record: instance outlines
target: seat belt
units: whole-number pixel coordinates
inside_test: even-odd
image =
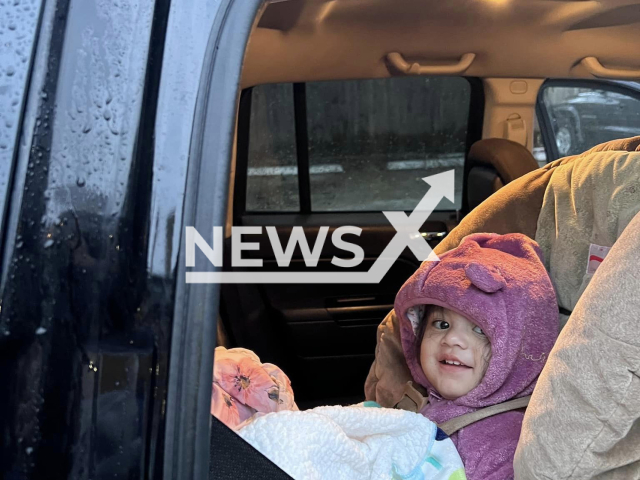
[[[471,424],[481,420],[501,413],[526,407],[530,401],[531,395],[508,401],[487,407],[465,414],[442,423],[437,426],[448,435],[451,435],[461,429]]]
[[[525,121],[518,113],[514,113],[509,116],[505,122],[505,129],[504,138],[515,142],[527,147],[528,135]]]
[[[448,435],[450,435],[467,426],[482,419],[512,410],[524,408],[528,405],[531,395],[529,395],[487,407],[479,409],[471,413],[465,414],[442,423],[437,426]],[[423,395],[417,390],[412,381],[410,381],[405,385],[403,397],[394,407],[400,409],[418,413],[428,404],[428,398]]]

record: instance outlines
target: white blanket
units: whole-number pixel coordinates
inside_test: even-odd
[[[348,407],[330,406],[304,411],[287,411],[258,415],[240,427],[238,431],[240,436],[296,480],[363,480],[367,479],[450,480],[465,480],[462,462],[451,440],[438,431],[435,424],[419,414],[395,409],[373,408],[361,404]]]

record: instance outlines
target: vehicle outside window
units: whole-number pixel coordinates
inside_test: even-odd
[[[261,85],[253,89],[251,110],[246,211],[289,211],[298,209],[298,177],[309,173],[309,191],[301,194],[310,196],[310,211],[317,212],[412,210],[428,189],[421,178],[453,168],[456,172],[456,189],[455,210],[461,207],[462,182],[471,90],[469,82],[462,77],[411,78],[338,81],[301,84]],[[438,208],[452,210],[450,202],[443,202]],[[295,155],[304,167],[296,168]],[[298,92],[293,100],[295,87]]]
[[[539,97],[539,108],[548,124],[549,146],[557,150],[556,158],[578,154],[598,144],[612,140],[640,135],[640,83],[634,82],[575,82],[559,83],[552,82],[542,87]]]

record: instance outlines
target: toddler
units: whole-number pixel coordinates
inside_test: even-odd
[[[442,255],[439,262],[425,262],[403,286],[395,298],[395,310],[399,318],[403,351],[414,380],[427,389],[429,402],[420,413],[439,424],[473,411],[531,394],[558,334],[558,311],[554,289],[542,262],[540,249],[534,241],[521,234],[500,235],[483,233],[466,236],[458,247]],[[473,423],[451,435],[464,464],[469,480],[504,480],[513,478],[513,460],[525,411],[512,410]]]

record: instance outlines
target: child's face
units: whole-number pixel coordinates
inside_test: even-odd
[[[420,350],[420,363],[427,379],[442,397],[451,400],[458,398],[468,393],[480,383],[486,371],[491,355],[491,344],[481,329],[465,317],[450,310],[439,308],[431,308],[426,319],[426,324]]]

